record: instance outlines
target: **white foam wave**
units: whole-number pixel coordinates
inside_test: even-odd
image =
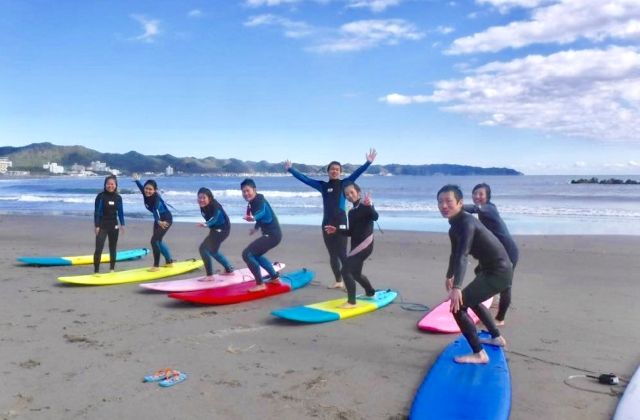
[[[285,198],[300,198],[321,197],[320,193],[316,191],[300,191],[302,192],[292,191],[266,190],[258,190],[262,194],[268,199],[272,197]],[[225,190],[212,190],[212,192],[216,198],[221,197],[236,197],[241,198],[243,193],[238,189],[227,189]],[[161,192],[163,196],[172,196],[179,197],[181,196],[196,197],[198,191],[179,191],[170,190]]]

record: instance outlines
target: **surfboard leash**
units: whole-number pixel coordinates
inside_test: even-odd
[[[387,289],[390,291],[395,291],[397,294],[400,301],[398,302],[391,302],[394,304],[398,303],[403,310],[412,311],[420,311],[425,312],[430,310],[430,307],[426,305],[421,303],[411,302],[405,302],[403,297],[399,291],[395,289]]]

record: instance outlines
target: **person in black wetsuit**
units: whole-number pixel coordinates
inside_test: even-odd
[[[329,288],[344,288],[341,273],[341,266],[345,265],[347,240],[346,236],[340,235],[329,235],[323,227],[329,225],[345,229],[347,220],[345,208],[344,184],[353,182],[367,170],[376,157],[376,150],[372,148],[366,156],[367,162],[356,170],[349,176],[343,180],[339,179],[343,168],[339,162],[333,161],[327,166],[328,182],[309,178],[294,168],[289,160],[285,161],[285,170],[289,172],[297,179],[320,192],[323,200],[323,218],[322,222],[324,242],[330,257],[330,265],[335,278],[335,283]]]
[[[464,210],[470,213],[477,213],[480,221],[486,227],[497,237],[505,248],[512,264],[514,272],[518,261],[519,253],[517,246],[499,213],[497,208],[491,201],[491,188],[487,183],[482,183],[475,186],[472,191],[472,196],[474,205],[463,205]],[[496,317],[496,325],[500,326],[504,325],[504,321],[507,310],[511,302],[511,296],[512,286],[500,293],[499,307]]]
[[[267,289],[263,282],[260,267],[264,268],[268,273],[272,283],[279,283],[279,274],[274,270],[272,262],[263,255],[278,245],[282,239],[282,235],[278,220],[270,205],[262,194],[258,194],[256,190],[256,183],[251,179],[245,179],[241,184],[241,189],[243,197],[248,203],[247,211],[243,219],[249,222],[255,222],[254,226],[248,234],[252,235],[260,229],[262,233],[260,238],[256,239],[245,248],[242,253],[242,257],[256,280],[256,285],[249,289],[250,292],[255,292]]]
[[[201,281],[210,281],[214,280],[211,259],[212,257],[223,266],[226,275],[233,273],[233,267],[226,258],[219,250],[221,243],[230,235],[230,221],[225,211],[218,201],[214,199],[213,194],[210,189],[202,187],[198,190],[197,197],[201,213],[206,222],[198,225],[209,228],[209,234],[201,244],[199,248],[199,252],[204,263],[206,275]]]
[[[353,208],[348,212],[348,228],[341,228],[331,225],[324,226],[326,234],[331,235],[337,232],[343,236],[351,236],[351,248],[342,268],[342,277],[346,286],[348,297],[347,302],[340,307],[346,309],[356,308],[356,281],[365,289],[366,296],[371,297],[375,296],[375,291],[368,279],[362,272],[364,261],[373,253],[373,222],[378,219],[378,214],[374,208],[369,193],[362,200],[360,187],[353,182],[344,186],[344,194],[347,200],[353,204]]]
[[[446,185],[439,190],[437,195],[438,207],[443,217],[447,218],[450,224],[449,235],[451,243],[451,251],[445,284],[451,301],[450,309],[461,331],[471,346],[474,353],[454,358],[457,363],[487,363],[489,359],[480,342],[501,346],[506,344],[488,310],[481,302],[510,287],[513,275],[512,266],[505,248],[495,236],[477,219],[463,210],[462,193],[457,185]],[[487,328],[492,337],[488,340],[482,340],[478,338],[475,325],[467,313],[468,308],[472,309]],[[475,279],[461,291],[467,266],[468,254],[479,260]]]
[[[145,207],[151,212],[154,218],[153,233],[150,242],[152,247],[154,262],[149,271],[159,271],[160,255],[164,256],[167,268],[173,266],[173,260],[168,246],[163,242],[163,238],[172,224],[172,215],[164,201],[159,194],[157,184],[154,180],[150,179],[145,182],[144,185],[140,182],[140,178],[138,174],[134,174],[133,179],[143,195]]]
[[[117,193],[117,179],[115,175],[110,175],[105,178],[103,191],[98,194],[95,199],[94,222],[95,232],[96,236],[94,258],[93,257],[94,269],[94,273],[99,273],[99,267],[102,253],[107,236],[109,241],[110,267],[111,272],[115,270],[117,243],[120,231],[124,232],[125,220],[124,222],[123,204],[121,196]]]

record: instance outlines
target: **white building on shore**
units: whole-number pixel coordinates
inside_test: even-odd
[[[174,167],[173,169],[170,165],[166,167],[165,174],[166,176],[170,176],[174,175]]]
[[[50,163],[50,162],[45,163],[47,164],[43,164],[43,169],[47,169],[50,173],[55,174],[60,174],[64,173],[64,166],[58,164],[54,162]]]
[[[12,161],[9,160],[8,157],[0,157],[0,173],[5,174],[3,173],[7,173],[9,167],[12,167]]]

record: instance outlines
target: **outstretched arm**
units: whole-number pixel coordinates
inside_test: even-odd
[[[309,186],[319,191],[322,191],[321,185],[322,185],[320,181],[308,177],[297,170],[292,166],[291,161],[287,160],[285,163],[285,169],[295,177],[295,178]]]

